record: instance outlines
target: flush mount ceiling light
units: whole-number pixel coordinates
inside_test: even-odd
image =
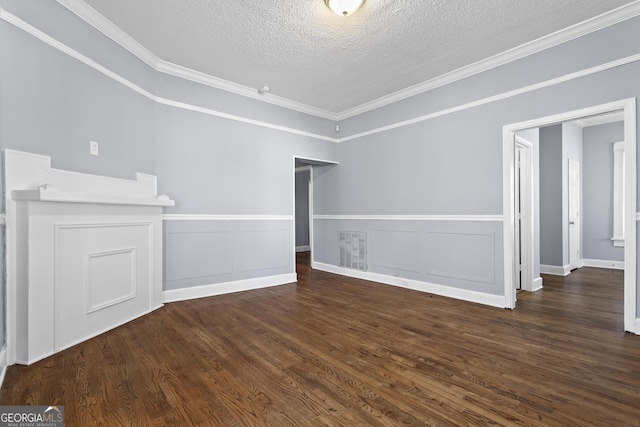
[[[346,16],[350,15],[356,11],[364,4],[365,0],[324,0],[325,4],[335,13],[340,16]]]

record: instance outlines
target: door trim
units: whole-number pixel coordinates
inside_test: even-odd
[[[505,125],[503,129],[503,208],[504,220],[503,227],[504,249],[504,299],[505,308],[515,309],[514,264],[514,228],[515,224],[514,213],[514,172],[515,132],[522,130],[557,124],[587,116],[621,110],[624,112],[624,133],[627,152],[625,158],[625,202],[624,206],[625,218],[625,241],[630,244],[625,244],[624,305],[624,331],[636,333],[636,298],[637,292],[636,275],[637,263],[636,258],[637,248],[636,244],[637,192],[637,141],[636,98],[627,99],[527,121]]]
[[[525,152],[524,166],[524,185],[521,185],[520,199],[524,202],[521,211],[521,218],[520,249],[522,252],[520,256],[522,261],[521,266],[521,289],[530,292],[534,291],[534,234],[533,219],[534,215],[533,210],[533,144],[520,136],[516,135],[514,144]]]
[[[569,265],[571,270],[581,268],[582,266],[581,262],[582,254],[580,247],[582,245],[581,214],[582,216],[581,207],[582,199],[581,194],[582,188],[582,170],[581,163],[573,159],[567,159],[567,199],[568,203],[567,216],[567,228],[568,234],[567,239],[568,243],[568,257]],[[576,223],[578,236],[578,251],[577,258],[572,259],[572,254],[574,250],[572,243],[572,233],[571,228],[572,224],[571,211],[571,197],[572,193],[571,188],[571,171],[572,167],[577,168],[578,178],[578,210]]]

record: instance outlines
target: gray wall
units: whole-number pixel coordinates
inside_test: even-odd
[[[565,81],[560,81],[516,94],[507,92],[584,70],[640,53],[640,46],[627,42],[640,37],[640,18],[634,18],[470,77],[341,121],[341,137],[347,139],[338,146],[339,165],[315,180],[316,213],[335,218],[315,222],[330,230],[368,231],[357,219],[370,215],[501,215],[503,210],[502,185],[502,134],[503,126],[628,98],[640,96],[637,80],[640,63],[635,61]],[[541,234],[541,264],[565,265],[561,242],[546,250]],[[472,283],[453,284],[432,276],[437,283],[496,294],[503,292],[498,281],[489,286]],[[326,241],[314,240],[316,253],[326,253],[325,260],[335,263],[337,248],[330,235]],[[460,227],[460,234],[473,234],[474,227],[481,233],[479,224],[463,225],[459,221],[453,227]],[[560,206],[554,234],[563,237]],[[395,221],[391,218],[375,226],[381,230],[392,227]],[[447,261],[452,269],[461,263],[452,252]],[[369,239],[369,259],[380,249]],[[559,157],[555,174],[561,184],[562,164]],[[387,274],[406,278],[407,273],[399,268]],[[545,173],[540,169],[540,196],[542,200]],[[344,224],[344,215],[353,215],[354,224]],[[560,183],[555,197],[562,204],[562,192]],[[358,137],[361,132],[384,128],[380,131]],[[450,233],[450,224],[435,223]],[[544,164],[541,134],[540,165]],[[502,252],[502,236],[498,236],[498,250]],[[413,120],[411,125],[399,125],[405,120]],[[556,130],[561,141],[562,126]],[[544,215],[541,204],[541,229]],[[484,99],[481,105],[470,104]],[[428,264],[427,258],[418,261]]]
[[[542,265],[561,266],[565,265],[563,233],[563,204],[562,129],[562,125],[540,128],[540,246],[540,261]]]
[[[624,248],[613,246],[611,239],[613,235],[613,143],[624,140],[624,127],[622,122],[586,127],[583,132],[584,139],[583,152],[583,160],[584,206],[583,210],[584,236],[583,240],[584,258],[589,259],[609,261],[624,261]]]
[[[309,235],[309,192],[310,170],[302,170],[295,173],[295,227],[296,247],[304,247],[309,246],[310,242]]]

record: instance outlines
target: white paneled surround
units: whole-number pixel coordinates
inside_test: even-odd
[[[136,180],[126,180],[52,169],[50,157],[9,150],[5,150],[5,173],[7,220],[7,341],[10,363],[30,364],[57,352],[129,321],[160,307],[162,303],[162,207],[175,205],[167,196],[156,196],[156,176],[138,174]]]

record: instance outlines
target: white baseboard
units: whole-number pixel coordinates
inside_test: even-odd
[[[163,301],[166,303],[208,297],[231,293],[276,286],[296,282],[297,280],[297,273],[288,274],[236,281],[172,290],[167,290],[163,292]]]
[[[305,252],[310,251],[310,246],[306,245],[308,246],[296,246],[296,252]]]
[[[582,259],[583,266],[590,267],[602,268],[620,270],[624,270],[624,261],[614,261],[602,260],[586,259]]]
[[[637,318],[635,322],[635,330],[632,332],[635,333],[636,335],[640,335],[640,318]]]
[[[312,262],[312,268],[319,270],[344,276],[351,277],[409,289],[425,292],[447,297],[501,308],[505,308],[505,297],[502,295],[495,295],[472,291],[459,289],[447,286],[418,281],[375,273],[359,271],[317,262]]]
[[[543,278],[541,277],[537,277],[539,278],[534,279],[532,285],[533,285],[532,292],[535,292],[541,290],[543,287]]]
[[[6,374],[7,366],[7,359],[6,344],[0,351],[0,388],[2,387],[4,379]]]
[[[541,263],[540,268],[540,272],[543,274],[555,275],[562,276],[566,276],[570,274],[571,269],[570,265],[560,266],[542,265]]]

